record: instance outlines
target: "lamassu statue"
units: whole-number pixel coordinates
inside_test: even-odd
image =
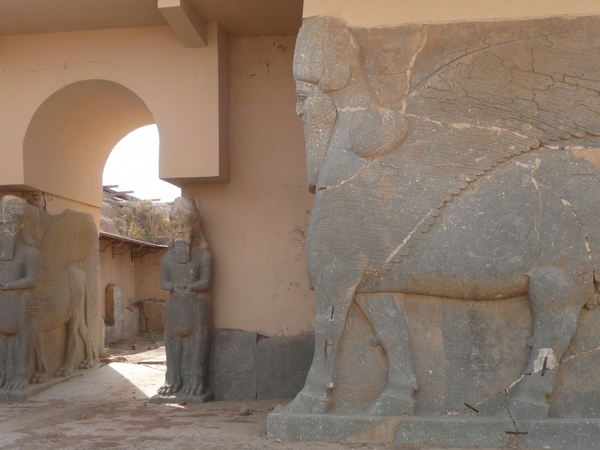
[[[269,417],[270,436],[301,438],[346,437],[377,422],[376,417],[407,417],[419,412],[419,394],[425,388],[415,372],[405,301],[407,295],[495,302],[527,295],[533,322],[519,378],[507,381],[497,395],[492,392],[448,413],[449,419],[426,428],[422,438],[400,426],[394,439],[398,442],[428,443],[437,427],[448,435],[436,443],[455,444],[446,425],[475,429],[462,416],[479,413],[494,394],[500,400],[489,414],[500,419],[485,423],[484,435],[500,439],[477,442],[471,435],[469,445],[504,445],[509,433],[534,439],[535,426],[545,426],[561,363],[576,332],[582,307],[595,308],[600,259],[600,168],[591,161],[600,144],[600,26],[598,20],[586,19],[577,24],[559,20],[510,24],[429,26],[380,30],[350,30],[342,21],[329,17],[306,18],[298,36],[293,68],[298,97],[297,112],[304,122],[309,187],[315,194],[306,250],[309,280],[316,294],[315,353],[306,384],[291,404]],[[340,348],[345,345],[353,360],[345,366],[360,371],[365,356],[351,352],[358,340],[344,341],[350,311],[356,306],[370,322],[373,343],[386,357],[386,373],[381,390],[363,407],[349,405],[354,418],[334,417],[341,407],[334,401],[338,393]],[[582,433],[591,442],[600,436],[600,423]],[[354,389],[358,398],[365,385],[346,386],[341,394]],[[454,33],[457,43],[444,47]],[[527,445],[548,445],[543,439]]]
[[[0,201],[0,386],[9,393],[0,396],[0,400],[23,401],[25,397],[22,391],[30,383],[41,383],[47,380],[47,365],[56,369],[53,375],[62,377],[70,375],[77,368],[90,369],[98,357],[88,327],[97,324],[92,319],[98,316],[94,299],[88,286],[89,277],[97,273],[98,238],[94,222],[90,215],[69,211],[56,215],[50,215],[41,208],[28,205],[24,199],[6,194]],[[54,348],[52,361],[46,361],[43,350],[44,334],[64,327],[64,338],[48,339]],[[79,351],[79,339],[83,342],[83,351]]]
[[[211,301],[209,292],[212,269],[212,256],[200,227],[200,216],[194,200],[181,197],[174,201],[170,216],[173,239],[162,261],[161,272],[161,287],[170,292],[166,305],[165,322],[165,341],[167,364],[165,383],[158,391],[159,396],[168,397],[179,393],[194,397],[200,402],[212,399],[212,393],[207,391],[207,372],[211,325]],[[154,397],[154,402],[162,399]]]

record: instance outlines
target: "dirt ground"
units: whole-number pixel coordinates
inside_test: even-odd
[[[239,449],[401,449],[424,449],[420,446],[371,445],[333,441],[303,442],[278,441],[266,438],[266,416],[280,401],[226,401],[201,404],[150,404],[148,399],[163,382],[165,367],[161,362],[164,358],[164,349],[159,342],[153,342],[145,335],[110,348],[103,360],[103,366],[59,383],[21,403],[0,403],[0,449],[177,449],[193,448],[222,450]]]

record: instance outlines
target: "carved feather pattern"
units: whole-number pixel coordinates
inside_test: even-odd
[[[49,323],[54,322],[52,314],[59,312],[52,305],[52,297],[56,282],[62,271],[69,266],[81,266],[85,264],[92,251],[98,249],[94,245],[98,238],[93,219],[88,215],[68,210],[54,217],[41,243],[40,250],[42,257],[38,280],[34,289],[34,297],[30,305],[29,312],[32,316]]]
[[[600,134],[600,28],[551,34],[540,37],[513,41],[474,52],[443,67],[411,91],[406,100],[406,111],[409,122],[408,138],[395,152],[374,161],[376,165],[396,172],[391,180],[382,182],[381,186],[394,186],[395,194],[385,207],[402,211],[397,235],[394,240],[398,245],[385,261],[384,266],[405,256],[427,230],[446,203],[495,166],[550,141]]]

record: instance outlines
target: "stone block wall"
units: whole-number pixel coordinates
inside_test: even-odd
[[[214,330],[209,369],[209,382],[215,394],[215,400],[249,400],[275,398],[288,399],[293,398],[302,387],[312,360],[314,348],[314,338],[307,336],[285,337],[264,337],[255,332],[248,332],[237,330]]]

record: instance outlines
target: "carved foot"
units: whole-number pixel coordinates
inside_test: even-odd
[[[166,397],[175,394],[180,391],[181,387],[181,383],[180,382],[176,382],[172,384],[166,383],[162,386],[158,388],[157,392],[159,396]]]
[[[287,405],[286,409],[288,412],[304,414],[326,414],[329,408],[330,402],[327,398],[315,397],[307,394],[301,391],[291,403]]]
[[[54,376],[57,377],[66,377],[70,375],[71,375],[72,371],[68,369],[64,368],[60,368],[55,372]]]
[[[171,385],[163,385],[165,386],[161,386],[157,391],[157,394],[161,396],[169,396],[173,393],[173,389]]]
[[[90,369],[93,367],[93,363],[90,361],[88,360],[84,360],[80,363],[79,368],[80,369]]]
[[[381,393],[369,407],[367,410],[367,414],[375,416],[390,416],[413,415],[414,413],[416,403],[412,397],[400,397],[391,395],[388,393]]]
[[[30,381],[31,384],[39,384],[44,383],[47,381],[47,377],[45,373],[34,373],[31,378]]]
[[[186,383],[182,389],[182,392],[186,394],[191,395],[197,396],[201,395],[203,391],[202,386],[202,384],[200,380],[196,380],[195,382],[191,383]]]
[[[6,383],[6,381],[7,381],[5,376],[4,375],[0,375],[0,389],[4,387]]]

